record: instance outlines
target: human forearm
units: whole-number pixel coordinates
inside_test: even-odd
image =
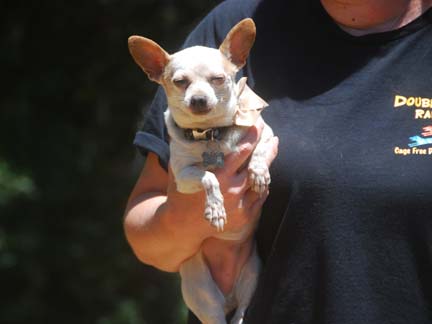
[[[125,216],[124,227],[126,236],[131,247],[138,259],[144,263],[151,265],[163,271],[176,272],[183,261],[196,253],[200,247],[203,240],[210,235],[213,230],[205,220],[201,217],[190,217],[191,215],[186,215],[175,205],[167,203],[167,199],[164,194],[156,193],[145,193],[135,198],[130,202]]]

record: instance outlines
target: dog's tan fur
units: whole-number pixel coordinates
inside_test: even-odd
[[[221,138],[217,142],[217,150],[226,155],[237,150],[236,145],[250,126],[254,125],[259,113],[267,104],[250,90],[243,79],[236,83],[235,76],[239,69],[244,66],[255,38],[255,25],[251,19],[245,19],[233,27],[218,50],[200,46],[191,47],[170,55],[154,42],[139,36],[129,37],[129,49],[136,62],[147,74],[150,79],[162,85],[167,95],[168,107],[165,113],[165,119],[170,139],[170,163],[178,191],[184,193],[193,193],[204,189],[206,193],[205,216],[219,231],[216,238],[241,242],[252,239],[255,225],[251,225],[239,233],[222,232],[227,219],[217,178],[208,168],[204,167],[202,154],[208,150],[209,141],[193,141],[185,138],[184,129],[212,129],[222,127],[228,127]],[[260,267],[260,262],[254,247],[253,252],[243,267],[230,294],[224,295],[217,286],[200,252],[182,264],[180,268],[183,296],[187,305],[204,324],[225,324],[225,313],[237,308],[232,323],[242,323],[243,316],[255,288]],[[265,150],[264,143],[274,136],[270,128],[267,124],[261,134],[261,139],[251,157],[248,166],[250,184],[252,189],[259,193],[265,192],[270,182],[270,178],[265,158]],[[200,105],[196,105],[197,97],[203,101]]]

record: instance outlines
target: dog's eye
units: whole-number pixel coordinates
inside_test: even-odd
[[[181,78],[177,79],[174,79],[173,82],[177,87],[182,88],[186,88],[188,86],[189,82],[190,81],[186,78]]]
[[[215,85],[222,85],[225,81],[225,77],[223,76],[214,76],[210,78],[211,83]]]

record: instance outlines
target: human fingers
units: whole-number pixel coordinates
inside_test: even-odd
[[[249,188],[244,194],[240,201],[240,206],[238,207],[251,211],[254,215],[254,211],[261,208],[263,204],[267,198],[269,194],[268,190],[263,193],[259,194]]]
[[[238,146],[238,150],[226,156],[225,163],[225,171],[229,174],[233,174],[237,172],[245,162],[253,151],[257,144],[260,138],[262,131],[264,127],[264,123],[262,119],[258,119],[256,125],[250,127],[244,137],[239,141]]]
[[[232,192],[237,194],[241,194],[245,192],[250,188],[250,183],[249,179],[250,173],[247,168],[244,168],[227,178],[227,184],[221,182],[221,187],[227,187],[228,192],[232,191]],[[269,167],[276,157],[278,153],[279,138],[277,136],[274,136],[265,144],[266,146],[265,162]]]
[[[266,199],[268,195],[268,191],[260,195],[251,190],[247,190],[241,198],[237,200],[235,205],[232,205],[230,209],[231,211],[229,219],[227,226],[227,230],[232,231],[237,231],[242,229],[248,224],[252,224],[256,222],[260,215],[260,210]],[[226,203],[235,203],[233,201]]]
[[[244,193],[248,190],[250,186],[248,178],[249,177],[249,173],[247,169],[242,169],[241,171],[225,179],[221,179],[221,187],[222,191],[229,195],[234,196],[239,196],[237,197],[243,196]]]
[[[265,151],[266,152],[265,159],[265,160],[268,166],[270,166],[278,154],[279,139],[277,136],[273,136],[266,144],[267,148]]]
[[[239,145],[241,145],[246,142],[257,142],[261,136],[261,134],[264,128],[265,124],[262,118],[260,117],[259,117],[254,125],[249,128],[249,131],[254,129],[256,130],[256,134],[250,133],[249,132],[244,135],[242,139],[241,138],[238,144]]]

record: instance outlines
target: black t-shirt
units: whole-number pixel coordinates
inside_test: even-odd
[[[318,1],[284,1],[276,0],[256,1],[234,0],[224,2],[207,16],[187,40],[186,45],[200,44],[217,47],[231,27],[244,17],[253,17],[257,26],[257,39],[244,72],[256,92],[271,105],[264,112],[264,118],[280,139],[279,154],[271,168],[271,193],[264,206],[257,234],[259,253],[265,264],[257,289],[246,316],[245,324],[308,323],[372,324],[395,323],[432,323],[432,10],[400,30],[357,37],[346,34],[330,19]],[[166,107],[163,92],[156,96],[143,131],[138,133],[135,143],[144,152],[148,150],[158,153],[162,165],[166,166],[169,156],[162,114]]]

